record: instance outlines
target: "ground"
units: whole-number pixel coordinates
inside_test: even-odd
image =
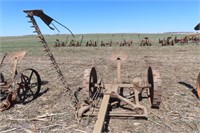
[[[141,103],[146,106],[148,111],[148,120],[129,118],[110,118],[109,123],[107,128],[109,133],[124,133],[139,132],[143,133],[150,132],[166,133],[170,132],[191,133],[195,133],[200,132],[200,100],[197,99],[196,92],[196,80],[200,70],[200,47],[195,44],[184,45],[168,46],[167,47],[155,46],[139,47],[141,46],[121,47],[62,47],[56,48],[50,47],[71,89],[75,89],[83,84],[82,83],[83,73],[86,68],[96,67],[99,75],[103,76],[103,80],[107,83],[111,83],[114,79],[116,66],[114,62],[110,61],[109,58],[112,52],[125,51],[129,56],[128,60],[124,61],[122,64],[122,79],[125,81],[132,80],[134,77],[143,76],[147,73],[147,68],[150,66],[160,70],[162,82],[162,101],[159,109],[151,109],[148,100]],[[92,132],[93,127],[95,123],[95,118],[86,118],[81,122],[77,122],[74,116],[74,111],[70,104],[71,99],[69,99],[67,92],[62,86],[62,84],[58,81],[55,73],[46,57],[44,52],[42,52],[42,47],[38,46],[38,50],[36,56],[33,51],[31,54],[28,53],[25,58],[20,61],[18,66],[19,71],[28,68],[33,68],[39,72],[43,84],[41,89],[40,96],[31,102],[24,105],[22,104],[16,104],[10,109],[0,113],[0,132],[4,133],[11,132],[53,132],[88,133]],[[3,68],[6,78],[10,73],[10,67],[5,67]],[[8,65],[8,60],[6,60],[4,64]],[[90,120],[89,124],[85,121]]]

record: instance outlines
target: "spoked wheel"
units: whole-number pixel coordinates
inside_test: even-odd
[[[97,90],[97,86],[96,88],[95,85],[97,82],[97,75],[96,70],[93,66],[91,69],[85,69],[84,73],[83,82],[83,87],[87,89],[85,90],[90,92],[88,92],[89,94],[89,98],[92,98],[93,99],[95,94]]]
[[[162,83],[159,70],[152,70],[152,69],[150,66],[148,69],[148,78],[147,76],[148,82],[151,86],[148,91],[149,95],[148,93],[150,100],[152,109],[153,108],[159,108],[161,101],[161,95],[162,91],[161,90],[161,83]]]
[[[197,94],[198,98],[200,99],[200,72],[197,78],[197,86],[196,84]]]
[[[15,83],[17,87],[17,94],[20,100],[20,102],[24,103],[24,104],[29,102],[35,99],[39,94],[41,86],[41,79],[38,72],[36,70],[32,69],[27,69],[22,72],[17,74],[16,77]]]

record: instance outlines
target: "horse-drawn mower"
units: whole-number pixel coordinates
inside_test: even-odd
[[[83,84],[83,90],[85,90],[87,97],[83,99],[77,99],[76,94],[75,96],[76,91],[71,90],[68,85],[50,49],[35,20],[34,16],[40,17],[51,29],[53,28],[49,26],[52,21],[55,20],[45,14],[44,14],[42,10],[25,10],[24,12],[26,13],[28,18],[30,18],[30,22],[38,35],[38,37],[47,56],[51,62],[52,67],[56,70],[58,76],[61,82],[66,89],[69,95],[68,99],[70,99],[75,109],[76,115],[80,121],[82,117],[91,115],[93,116],[97,116],[97,121],[94,128],[93,132],[96,133],[103,131],[105,119],[107,115],[111,116],[134,117],[140,117],[147,118],[148,116],[147,108],[139,102],[145,98],[150,100],[151,106],[153,108],[159,108],[161,100],[161,80],[159,71],[153,69],[149,66],[147,73],[147,78],[145,81],[141,78],[136,78],[131,82],[122,82],[121,77],[121,61],[125,61],[128,57],[128,55],[122,52],[120,52],[111,56],[111,60],[115,61],[117,64],[117,75],[115,83],[104,83],[102,78],[98,79],[97,74],[95,67],[89,68],[84,71]]]
[[[38,95],[40,91],[41,83],[41,81],[39,73],[35,70],[31,68],[26,69],[20,72],[17,71],[17,69],[18,61],[23,58],[26,54],[26,51],[19,51],[14,53],[9,56],[13,66],[12,74],[11,78],[9,78],[5,80],[1,69],[0,78],[0,111],[3,111],[11,107],[16,102],[24,103],[24,104],[29,102],[36,98]],[[3,66],[3,62],[7,55],[8,54],[5,54],[1,61],[0,68],[4,67]]]
[[[151,106],[153,108],[159,108],[161,100],[161,80],[159,70],[155,70],[149,67],[147,71],[147,79],[143,79],[138,77],[133,79],[132,82],[122,82],[121,75],[121,62],[127,59],[128,55],[124,52],[120,52],[111,56],[111,60],[116,62],[117,66],[117,70],[116,72],[117,76],[114,83],[104,83],[102,78],[98,79],[97,74],[95,67],[93,67],[84,71],[83,84],[83,88],[87,94],[86,93],[87,97],[81,105],[81,108],[77,111],[77,115],[80,119],[85,116],[97,116],[97,120],[93,132],[98,133],[102,132],[105,122],[105,118],[108,116],[123,117],[148,118],[147,108],[139,102],[145,98],[150,100]]]
[[[140,45],[141,46],[151,46],[152,45],[148,37],[145,37],[145,38],[141,40]]]

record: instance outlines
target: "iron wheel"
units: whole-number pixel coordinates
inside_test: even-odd
[[[196,83],[197,95],[200,100],[200,72],[197,78],[197,85]]]
[[[159,108],[161,101],[161,86],[162,80],[161,82],[160,74],[159,70],[152,70],[152,69],[150,66],[148,69],[148,74],[147,78],[148,82],[151,86],[148,91],[149,92],[148,96],[149,95],[148,97],[150,98],[151,106],[153,108]]]
[[[16,76],[17,80],[16,78],[17,91],[17,95],[21,103],[22,102],[24,104],[29,102],[35,99],[39,94],[41,86],[41,79],[39,73],[35,70],[30,68],[28,69],[27,69],[22,72],[17,74]]]
[[[87,92],[88,90],[89,98],[93,98],[97,90],[97,86],[96,88],[95,85],[97,82],[97,73],[95,67],[90,68],[92,69],[85,69],[84,73],[83,82],[83,88],[86,88]]]

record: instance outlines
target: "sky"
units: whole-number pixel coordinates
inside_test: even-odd
[[[27,22],[29,20],[23,10],[42,9],[44,12],[46,14],[53,18],[67,27],[75,34],[104,33],[153,33],[176,32],[196,32],[194,28],[200,21],[200,0],[0,0],[0,36],[14,36],[29,35],[33,34],[33,29],[29,27],[31,24]],[[38,17],[35,17],[38,24],[43,34],[58,34],[58,32],[50,30]],[[60,31],[61,34],[70,34],[67,30],[54,23]]]

